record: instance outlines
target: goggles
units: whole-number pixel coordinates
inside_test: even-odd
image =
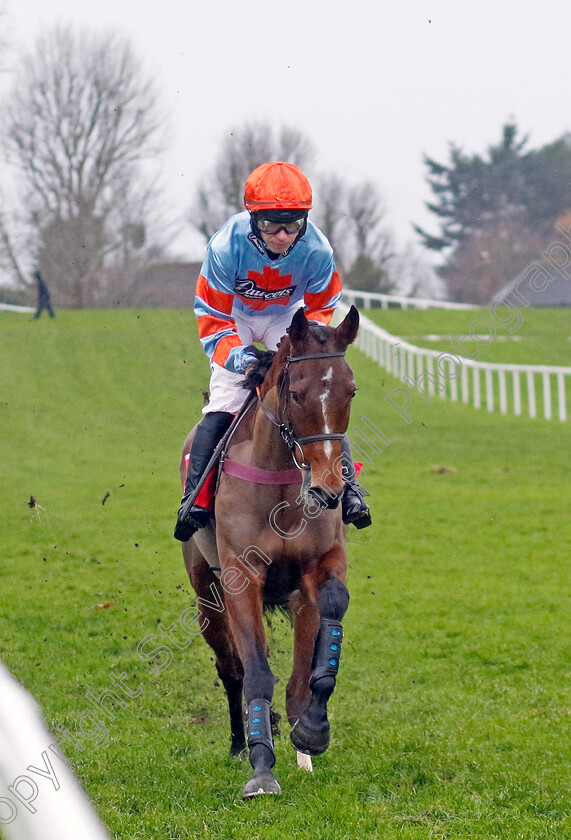
[[[276,234],[283,229],[289,235],[300,232],[306,221],[305,215],[303,217],[287,222],[273,221],[263,218],[257,218],[256,221],[257,226],[261,232],[269,234]]]

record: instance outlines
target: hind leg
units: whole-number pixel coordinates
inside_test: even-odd
[[[198,597],[197,606],[201,615],[201,631],[206,641],[215,653],[217,672],[224,686],[228,702],[231,732],[231,740],[230,755],[239,755],[246,747],[242,706],[243,678],[244,672],[227,619],[227,614],[224,608],[220,611],[205,605],[205,600],[216,606],[211,586],[215,586],[222,600],[222,588],[207,562],[190,540],[182,545],[185,564],[192,585]]]

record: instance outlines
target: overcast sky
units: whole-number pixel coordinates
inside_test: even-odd
[[[250,120],[297,127],[309,137],[317,149],[319,172],[335,172],[351,181],[373,180],[386,198],[390,224],[401,246],[413,236],[411,221],[432,224],[423,204],[430,196],[426,186],[423,152],[445,161],[450,140],[470,151],[482,151],[498,140],[503,122],[512,117],[537,147],[571,130],[571,98],[569,92],[569,42],[571,7],[568,0],[552,0],[551,4],[519,0],[295,0],[288,2],[233,0],[1,0],[13,47],[9,56],[13,62],[21,50],[30,48],[39,32],[58,23],[72,23],[99,30],[111,29],[127,37],[150,74],[156,77],[169,125],[171,140],[163,161],[164,181],[174,217],[182,218],[190,205],[199,177],[213,165],[221,141],[230,131]],[[200,238],[189,233],[177,241],[179,253],[188,258],[201,259],[204,248]]]

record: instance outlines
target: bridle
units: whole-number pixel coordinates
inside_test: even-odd
[[[303,461],[303,444],[320,441],[342,440],[346,436],[342,433],[323,433],[298,437],[295,432],[289,419],[285,418],[287,422],[280,422],[269,408],[263,403],[259,386],[256,390],[260,406],[266,416],[279,430],[282,439],[290,451],[294,462],[298,469],[309,470],[311,466]],[[344,357],[345,353],[340,351],[320,354],[311,354],[287,357],[278,398],[278,409],[282,401],[282,396],[286,389],[285,387],[289,380],[288,371],[291,364],[302,361],[339,357]],[[296,448],[301,454],[301,465],[296,456]],[[279,412],[282,416],[287,410],[287,395],[284,410]]]

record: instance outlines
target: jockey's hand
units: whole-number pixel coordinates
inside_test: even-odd
[[[254,345],[239,347],[239,354],[236,365],[236,368],[239,372],[244,373],[249,365],[256,362],[260,351]]]
[[[252,352],[256,358],[247,364],[245,372],[246,378],[245,387],[253,390],[263,382],[264,378],[272,363],[275,353],[272,351],[264,351],[253,346],[244,349]]]

